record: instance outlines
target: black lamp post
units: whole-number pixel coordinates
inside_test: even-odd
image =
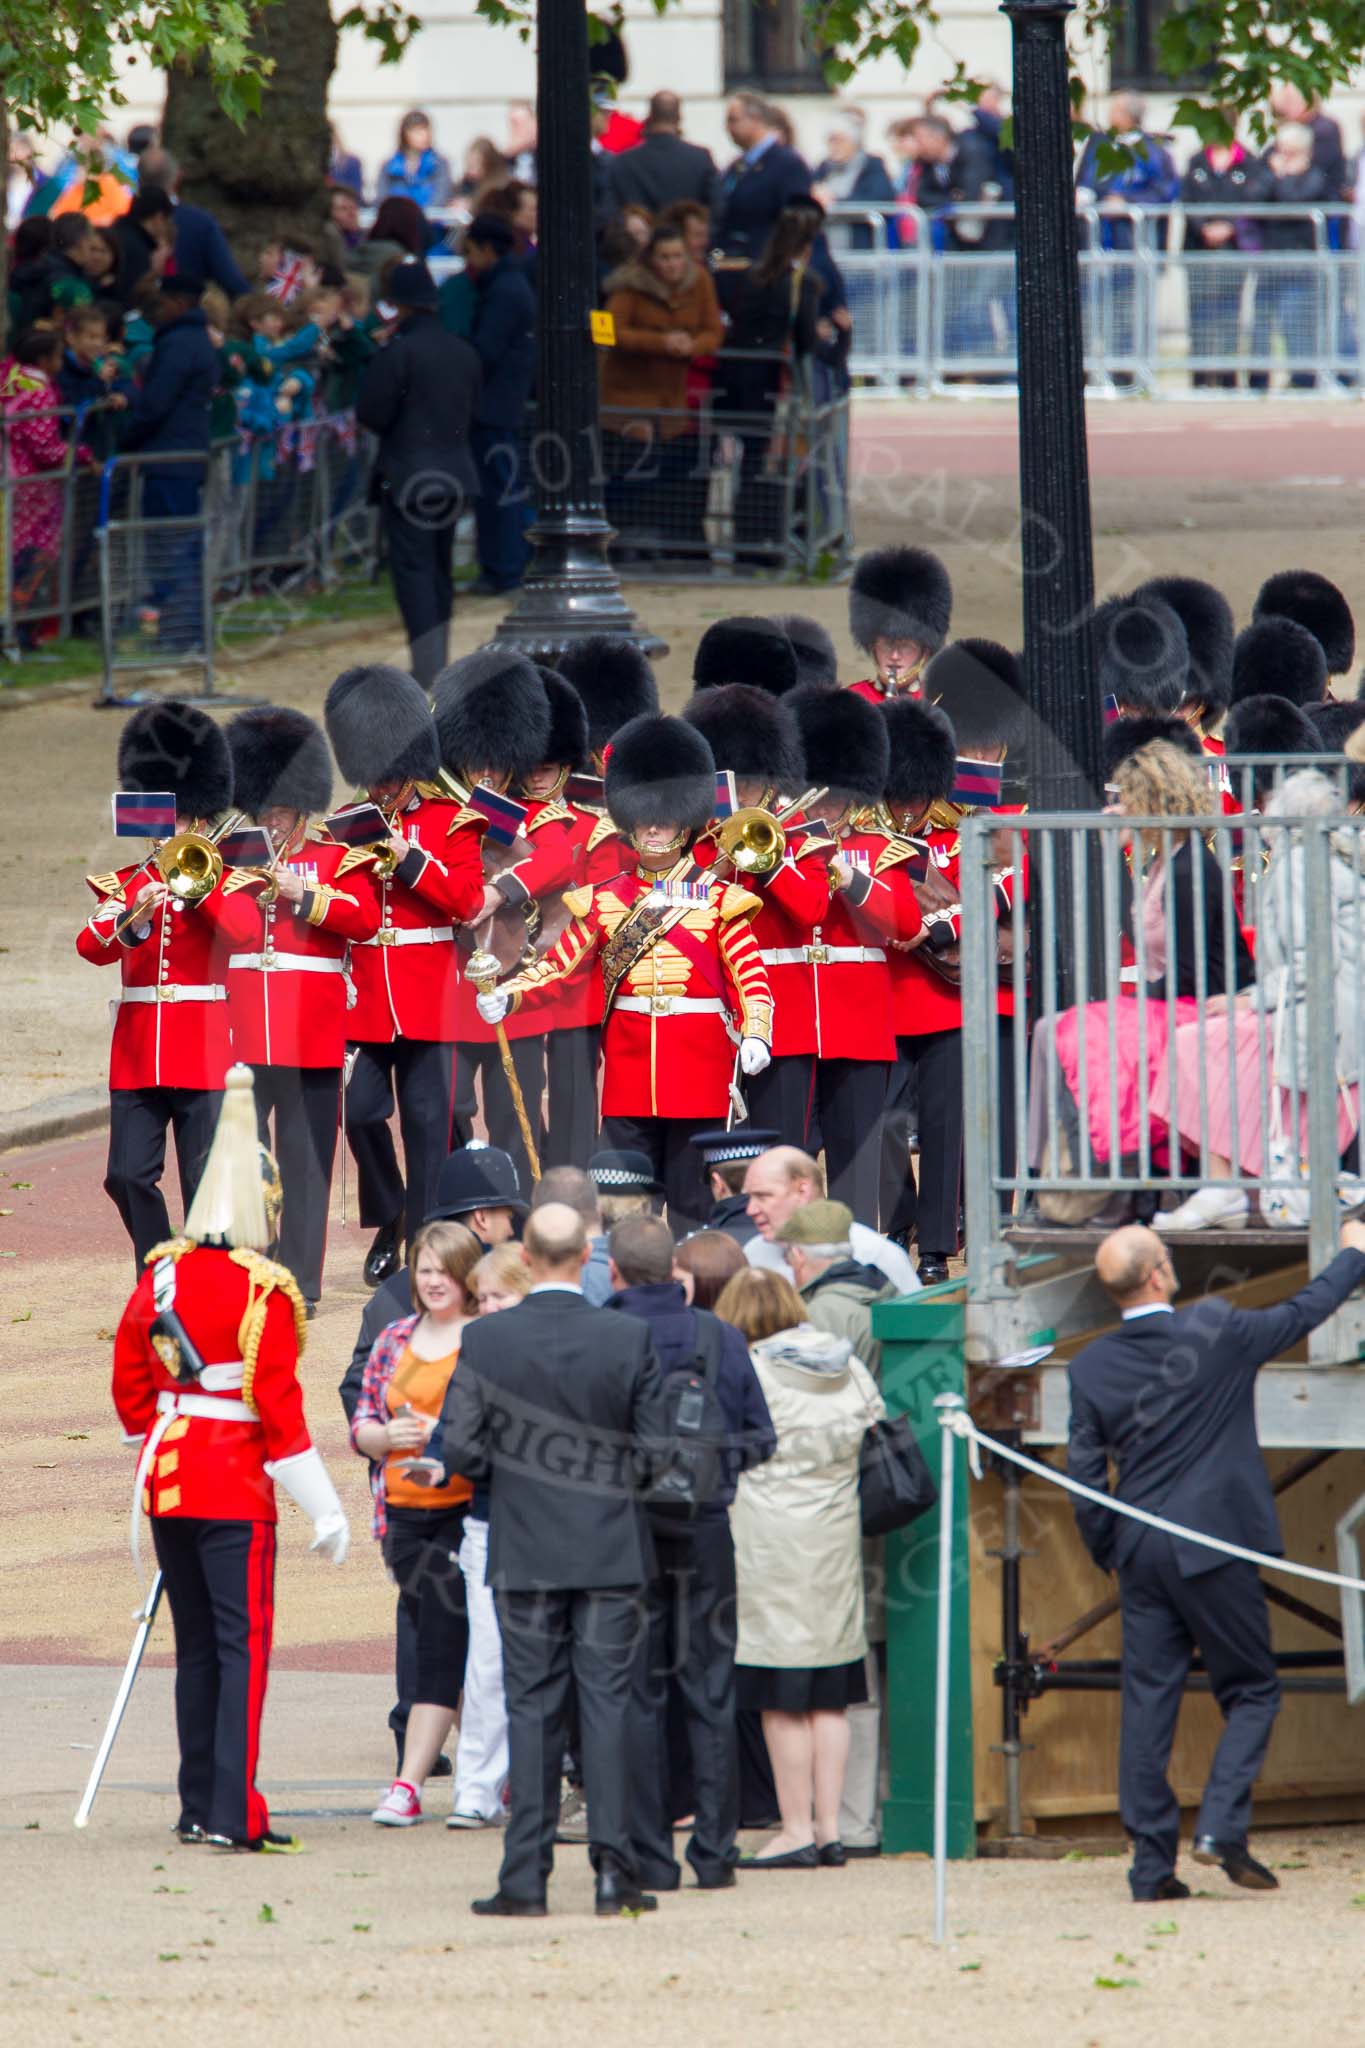
[[[598,369],[589,318],[595,295],[595,247],[591,152],[589,40],[585,0],[540,0],[537,31],[538,233],[537,412],[530,457],[537,518],[529,531],[534,551],[515,602],[496,633],[497,641],[549,662],[569,643],[592,632],[637,639],[650,653],[666,651],[626,604],[606,550],[613,531],[605,517],[598,415]]]
[[[1012,27],[1020,473],[1025,687],[1031,715],[1028,746],[1030,804],[1041,811],[1094,810],[1101,804],[1102,734],[1090,618],[1094,592],[1083,351],[1066,32],[1072,0],[1003,0]],[[1059,947],[1057,1001],[1063,1005],[1100,993],[1098,986],[1077,989],[1071,945],[1075,876],[1068,843],[1058,841],[1055,880]],[[1098,860],[1088,863],[1082,897],[1093,943],[1089,947],[1092,980],[1103,968]],[[1033,959],[1043,960],[1039,890],[1030,890]]]

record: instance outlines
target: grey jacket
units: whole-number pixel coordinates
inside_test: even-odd
[[[1365,829],[1343,823],[1330,835],[1331,953],[1325,960],[1315,932],[1311,944],[1308,923],[1309,857],[1302,833],[1280,834],[1257,897],[1257,1001],[1266,1015],[1273,1075],[1277,1084],[1306,1090],[1310,1068],[1309,1005],[1325,1000],[1330,989],[1334,1011],[1337,1081],[1350,1085],[1361,1077],[1365,1053]],[[1267,806],[1267,815],[1342,818],[1342,799],[1326,776],[1312,769],[1290,775]]]

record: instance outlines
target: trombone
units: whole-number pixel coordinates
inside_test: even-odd
[[[762,877],[773,873],[784,857],[787,840],[784,824],[810,803],[826,793],[824,788],[813,788],[771,811],[761,806],[744,807],[722,822],[717,837],[718,850],[737,872]]]
[[[221,880],[224,865],[217,844],[228,832],[243,822],[241,813],[235,810],[227,813],[208,834],[191,830],[177,834],[160,845],[153,854],[153,862],[169,893],[186,905],[196,905],[205,899]]]

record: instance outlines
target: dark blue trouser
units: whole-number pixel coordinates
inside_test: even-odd
[[[515,428],[476,424],[471,431],[471,449],[478,472],[480,491],[474,507],[479,566],[486,579],[500,588],[511,588],[520,582],[531,552],[525,534],[533,514],[532,498],[522,471],[520,436]]]
[[[201,506],[202,479],[189,464],[184,470],[145,474],[141,505],[143,519],[149,523],[145,538],[150,601],[161,614],[160,638],[199,645],[204,631],[203,601],[203,532],[196,526],[170,532],[158,532],[152,521],[197,521]]]
[[[1149,1530],[1119,1572],[1123,1641],[1119,1779],[1121,1820],[1135,1847],[1130,1882],[1135,1892],[1145,1892],[1174,1871],[1179,1839],[1179,1805],[1165,1776],[1191,1659],[1199,1651],[1225,1724],[1206,1784],[1194,1832],[1224,1843],[1245,1844],[1250,1822],[1252,1792],[1279,1708],[1281,1688],[1271,1647],[1266,1599],[1255,1566],[1235,1559],[1191,1579],[1180,1575],[1171,1538]]]

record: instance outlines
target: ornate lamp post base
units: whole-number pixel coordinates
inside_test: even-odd
[[[554,658],[569,642],[590,634],[606,634],[635,641],[650,658],[667,652],[667,644],[640,622],[622,594],[620,582],[606,555],[613,530],[600,511],[590,509],[538,518],[528,533],[535,551],[513,605],[494,635],[495,644],[513,647],[533,659],[553,665]]]

